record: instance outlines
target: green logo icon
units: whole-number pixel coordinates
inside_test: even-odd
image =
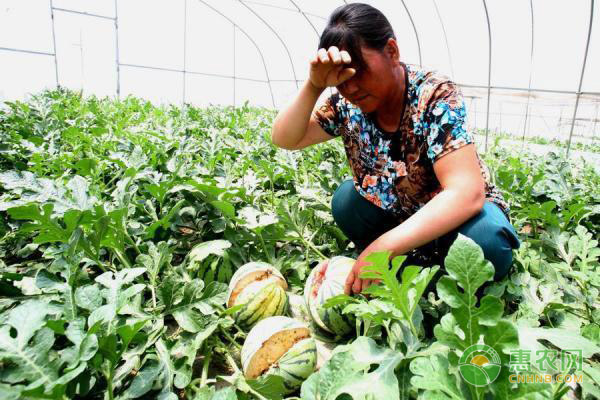
[[[501,361],[497,352],[490,346],[483,344],[475,344],[467,348],[459,360],[459,371],[464,380],[474,386],[479,387],[488,385],[495,381],[499,375],[501,370]]]

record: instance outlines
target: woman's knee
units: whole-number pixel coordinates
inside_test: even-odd
[[[331,201],[332,213],[335,222],[348,238],[354,242],[359,247],[366,247],[369,243],[388,230],[395,226],[394,220],[390,213],[380,208],[363,197],[355,188],[353,180],[345,180],[335,191]]]
[[[340,184],[334,193],[332,198],[331,203],[332,214],[335,221],[338,225],[351,218],[350,214],[352,207],[352,197],[351,199],[352,192],[350,191],[355,191],[354,185],[352,180],[346,180]]]
[[[495,280],[499,280],[506,276],[512,264],[513,258],[512,250],[518,248],[520,244],[518,237],[511,224],[498,207],[491,203],[487,202],[480,214],[469,221],[459,228],[459,232],[472,239],[482,248],[485,259],[493,263],[495,270]]]

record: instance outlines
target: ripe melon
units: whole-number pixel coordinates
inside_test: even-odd
[[[322,262],[312,270],[305,284],[304,293],[304,297],[307,308],[312,318],[319,327],[331,333],[342,336],[352,331],[355,326],[355,321],[353,317],[346,314],[342,314],[339,307],[328,308],[324,308],[323,304],[330,298],[344,293],[344,287],[347,276],[350,273],[355,262],[352,258],[340,256],[336,256],[328,260],[328,262]]]
[[[282,315],[286,312],[288,302],[286,290],[288,286],[286,281],[282,274],[274,267],[264,262],[252,262],[244,265],[235,272],[229,284],[229,288],[227,296],[227,306],[230,307],[240,305],[244,306],[235,314],[236,322],[240,327],[248,329],[262,319],[268,317],[278,315]]]
[[[291,392],[298,388],[306,378],[314,372],[316,364],[317,353],[315,340],[310,336],[309,328],[301,322],[285,316],[272,316],[264,319],[257,323],[250,331],[241,350],[241,361],[245,377],[249,379],[255,379],[262,376],[271,375],[281,376],[288,391]]]

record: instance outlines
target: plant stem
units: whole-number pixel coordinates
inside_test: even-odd
[[[136,243],[132,238],[129,233],[128,233],[126,228],[124,226],[124,230],[126,237],[130,242],[132,244],[138,255],[141,254],[142,254],[139,248]]]
[[[259,230],[257,233],[264,251],[270,264],[273,264],[273,261],[271,257],[269,252],[267,250],[266,245],[263,239],[262,234]]]
[[[237,343],[234,338],[232,338],[230,334],[225,330],[224,329],[220,329],[220,330],[224,337],[228,339],[231,343],[239,349],[243,348],[242,347],[242,346]]]
[[[111,364],[110,369],[109,375],[105,375],[107,379],[107,389],[108,399],[110,400],[114,400],[113,386],[114,370],[114,369]]]
[[[304,245],[308,247],[318,254],[321,258],[326,259],[328,258],[319,250],[311,243],[305,240],[303,236],[299,234],[299,236]]]
[[[117,179],[121,176],[123,171],[122,170],[118,170],[120,171],[104,186],[107,188]]]
[[[226,350],[224,354],[226,359],[226,360],[230,367],[233,369],[234,373],[241,373],[241,372],[237,365],[231,356]]]
[[[418,339],[418,332],[412,320],[412,318],[408,318],[409,328],[410,326],[411,331],[415,337],[416,338]]]
[[[151,283],[150,290],[151,288],[151,294],[153,306],[154,309],[156,309],[157,305],[155,291],[155,287],[154,289],[155,283]]]
[[[230,366],[235,372],[235,373],[242,374],[242,373],[237,366],[237,365],[229,353],[225,352],[225,356],[227,361]],[[252,389],[252,388],[248,387],[248,391],[258,399],[261,400],[269,400],[263,396],[259,393]]]
[[[127,260],[126,256],[116,249],[113,249],[114,252],[117,257],[126,268],[131,268],[131,263]]]
[[[204,357],[202,370],[200,383],[200,387],[202,387],[206,385],[207,378],[208,374],[208,369],[211,359],[212,356],[210,352],[206,352]]]

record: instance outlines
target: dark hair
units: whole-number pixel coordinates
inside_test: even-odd
[[[377,9],[367,4],[361,3],[352,3],[336,8],[330,16],[326,26],[320,38],[319,47],[327,49],[332,46],[336,46],[341,49],[347,50],[352,59],[352,65],[361,68],[365,67],[365,62],[362,56],[361,46],[376,50],[382,50],[385,46],[390,38],[396,38],[392,27],[387,18]]]

